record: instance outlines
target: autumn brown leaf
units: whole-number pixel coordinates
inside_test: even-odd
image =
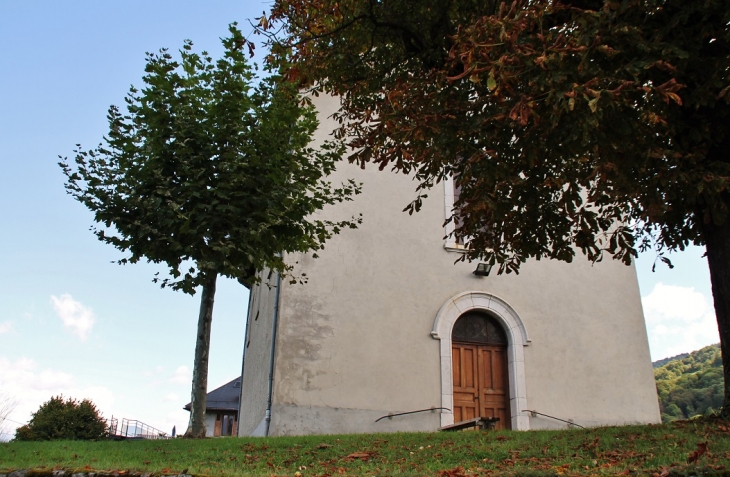
[[[354,452],[343,458],[343,460],[352,461],[358,459],[362,459],[360,460],[366,461],[373,457],[377,453],[374,451],[367,451],[363,452]]]
[[[697,462],[699,458],[706,454],[707,451],[708,441],[698,443],[696,450],[689,454],[687,461],[689,463],[693,463]]]
[[[441,477],[465,477],[470,474],[465,474],[464,471],[463,467],[459,466],[452,469],[443,470],[439,471],[438,476]]]
[[[579,449],[590,450],[594,450],[598,447],[600,439],[600,436],[597,436],[593,441],[584,443],[578,447]]]
[[[660,477],[668,477],[670,473],[669,471],[669,467],[667,466],[663,466],[662,468],[662,472],[658,474],[659,476]]]
[[[570,464],[562,464],[564,465],[552,467],[554,468],[553,469],[557,475],[564,475],[568,470],[570,466]]]

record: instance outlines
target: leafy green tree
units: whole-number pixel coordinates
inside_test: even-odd
[[[94,440],[107,438],[107,425],[94,404],[88,398],[81,401],[70,398],[66,400],[61,396],[57,396],[44,403],[32,416],[30,422],[16,430],[15,440],[20,441],[65,440]]]
[[[669,361],[654,369],[662,418],[665,422],[677,419],[686,419],[698,415],[709,414],[722,407],[723,395],[723,378],[720,348],[716,345],[711,345],[686,355]]]
[[[64,158],[60,164],[67,178],[66,190],[92,211],[99,226],[93,230],[99,239],[129,254],[118,263],[133,263],[143,260],[167,265],[170,277],[159,279],[162,285],[191,294],[202,288],[194,364],[191,413],[187,436],[204,437],[210,331],[217,276],[222,275],[250,285],[257,271],[267,268],[286,274],[292,267],[284,262],[285,253],[317,250],[343,227],[356,227],[359,217],[341,221],[318,220],[313,214],[324,207],[350,199],[361,190],[353,181],[335,187],[325,180],[343,153],[342,143],[326,142],[315,149],[310,144],[318,124],[313,106],[300,97],[296,84],[284,80],[271,65],[266,78],[257,80],[243,50],[246,41],[233,23],[228,38],[223,39],[224,57],[215,61],[206,53],[193,53],[191,41],[186,42],[177,61],[165,50],[147,56],[143,89],[132,88],[126,99],[126,114],[113,105],[108,111],[109,133],[95,150],[77,149],[74,163]]]
[[[528,258],[572,261],[578,250],[594,262],[609,256],[629,264],[639,251],[655,249],[658,257],[692,243],[706,247],[723,355],[725,410],[730,413],[730,216],[730,4],[725,0],[450,0],[391,0],[275,0],[270,16],[261,18],[260,30],[270,38],[275,52],[294,52],[294,66],[288,73],[316,91],[324,91],[341,97],[339,137],[347,138],[353,149],[351,161],[412,174],[419,182],[417,197],[406,209],[416,212],[426,191],[449,176],[457,177],[462,189],[454,210],[458,213],[455,235],[469,239],[469,249],[462,258],[483,260],[499,265],[499,272],[516,272]]]

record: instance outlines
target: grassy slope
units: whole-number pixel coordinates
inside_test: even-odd
[[[707,420],[678,422],[657,426],[636,426],[562,431],[425,433],[265,438],[228,438],[197,440],[98,442],[13,442],[0,445],[0,473],[9,469],[47,468],[143,471],[167,474],[183,472],[220,476],[239,475],[264,476],[277,475],[302,476],[355,475],[362,476],[423,475],[457,477],[468,475],[533,474],[581,475],[618,474],[626,472],[666,477],[665,466],[674,472],[686,469],[688,456],[703,442],[708,443],[708,452],[694,464],[709,469],[723,469],[730,461],[730,424]]]
[[[688,355],[667,362],[654,370],[663,422],[667,422],[677,419],[684,419],[713,412],[721,407],[723,395],[723,381],[721,356],[719,345],[712,345],[693,352]]]

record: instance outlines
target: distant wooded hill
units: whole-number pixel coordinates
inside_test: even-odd
[[[721,354],[719,344],[709,346],[693,352],[662,360],[653,363],[662,419],[665,422],[711,413],[721,408],[723,399],[723,379]]]

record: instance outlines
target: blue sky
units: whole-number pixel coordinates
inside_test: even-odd
[[[106,112],[110,104],[121,105],[130,84],[140,85],[146,52],[168,47],[175,52],[187,38],[216,57],[221,50],[219,38],[226,35],[229,22],[238,21],[245,34],[250,30],[247,19],[259,16],[270,4],[256,0],[194,2],[183,0],[105,2],[91,1],[62,2],[25,0],[0,2],[0,216],[0,390],[19,401],[10,419],[24,423],[38,406],[55,394],[93,399],[105,415],[138,419],[169,433],[173,425],[184,431],[188,415],[181,407],[188,402],[199,297],[161,289],[150,280],[159,267],[144,264],[120,266],[112,262],[122,257],[116,250],[97,241],[89,229],[92,214],[65,193],[57,155],[70,156],[76,142],[87,148],[95,147],[106,131]],[[654,360],[717,341],[707,268],[699,248],[674,256],[675,270],[658,265],[658,273],[651,273],[653,256],[641,257],[637,265]],[[220,280],[216,297],[211,346],[209,390],[239,375],[248,292],[232,280]]]

